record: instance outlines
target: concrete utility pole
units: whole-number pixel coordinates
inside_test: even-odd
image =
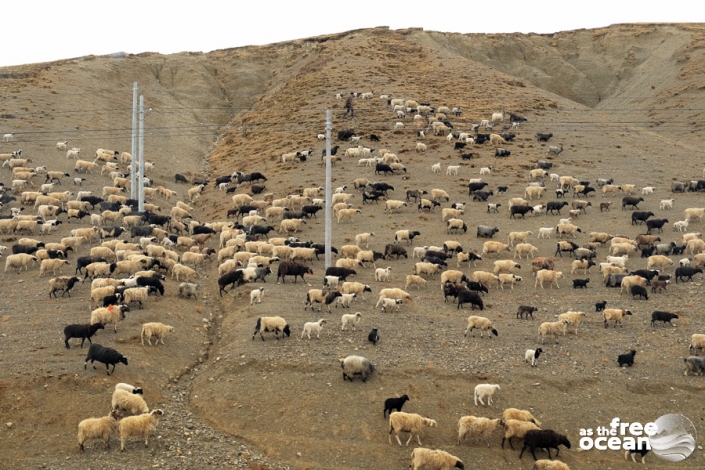
[[[331,254],[332,238],[332,223],[331,214],[332,210],[331,206],[332,196],[332,175],[331,152],[331,132],[332,128],[331,111],[327,109],[326,116],[326,176],[325,217],[325,263],[326,269],[331,266],[332,258]]]
[[[137,138],[137,99],[138,87],[137,82],[133,82],[133,101],[132,124],[132,131],[131,154],[132,156],[130,178],[131,188],[131,199],[135,199],[136,185],[136,181],[135,177],[136,167],[135,160],[136,156]]]
[[[139,189],[138,211],[144,211],[144,140],[144,99],[142,95],[140,95],[139,114],[139,173],[137,174]],[[133,167],[134,165],[134,155],[133,157]]]

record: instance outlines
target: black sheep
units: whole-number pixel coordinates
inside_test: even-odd
[[[378,136],[375,134],[370,134],[370,141],[377,142],[380,140]]]
[[[209,227],[202,225],[198,225],[193,227],[193,235],[200,234],[207,234],[211,233],[212,234],[216,234],[215,230]]]
[[[313,275],[312,269],[306,266],[296,263],[292,261],[287,261],[280,263],[278,269],[277,282],[278,284],[281,277],[282,283],[285,283],[285,276],[290,275],[294,275],[294,283],[296,283],[297,276],[300,276],[304,282],[304,275],[307,274]]]
[[[164,294],[164,286],[159,278],[154,276],[153,277],[141,276],[136,277],[136,284],[141,287],[152,287],[157,290],[162,297]],[[159,274],[158,276],[165,277]]]
[[[395,256],[397,260],[402,256],[408,259],[408,255],[406,249],[400,245],[394,244],[386,244],[385,249],[384,255],[386,260],[391,256]]]
[[[626,354],[622,354],[618,356],[618,362],[620,367],[621,367],[625,365],[632,367],[634,363],[634,357],[637,351],[635,350],[631,350],[630,352]]]
[[[373,345],[376,345],[376,342],[380,340],[380,338],[378,332],[378,328],[373,328],[371,332],[368,335],[368,341],[372,342]]]
[[[641,211],[637,212],[633,212],[631,217],[632,225],[642,224],[644,222],[650,217],[654,217],[654,213],[649,211]]]
[[[595,303],[595,306],[596,312],[600,312],[604,311],[606,307],[607,301],[603,300],[603,301]]]
[[[39,245],[35,246],[32,246],[16,244],[12,246],[12,253],[15,254],[28,254],[33,255],[39,249]],[[41,244],[42,248],[44,245],[42,242]]]
[[[531,430],[526,433],[524,441],[524,446],[519,456],[520,460],[526,447],[530,448],[532,454],[535,460],[537,460],[534,452],[536,448],[546,449],[548,453],[549,459],[551,459],[550,449],[556,449],[557,451],[555,457],[557,457],[559,452],[559,446],[563,445],[570,450],[571,445],[567,437],[552,430]]]
[[[455,299],[457,299],[457,296],[461,289],[465,289],[464,287],[455,284],[447,280],[443,287],[444,295],[444,302],[448,302],[448,297],[451,296]]]
[[[94,360],[100,362],[106,365],[107,375],[111,375],[109,368],[111,364],[113,367],[112,371],[114,372],[115,368],[118,363],[122,363],[128,366],[128,359],[124,356],[114,349],[104,347],[98,344],[92,344],[89,349],[87,356],[84,362],[84,371],[87,367],[87,362],[90,360],[95,370]]]
[[[479,282],[473,281],[469,281],[467,282],[466,283],[466,288],[471,291],[479,292],[484,293],[489,293],[489,289],[485,286]]]
[[[75,274],[83,274],[82,268],[83,268],[93,263],[102,262],[104,263],[108,261],[104,258],[96,256],[86,256],[80,257],[76,260],[76,267]]]
[[[651,319],[651,325],[653,328],[658,320],[664,323],[664,327],[666,322],[673,326],[675,326],[671,322],[671,320],[680,318],[677,315],[669,312],[659,311],[653,311]]]
[[[327,268],[325,272],[325,276],[335,276],[339,277],[344,283],[347,277],[353,275],[357,274],[355,270],[340,267],[336,267],[332,266]],[[279,264],[281,266],[287,262]],[[312,272],[308,274],[313,274]],[[303,280],[303,275],[302,278]]]
[[[389,398],[385,400],[383,416],[386,420],[387,413],[391,414],[394,410],[398,411],[402,411],[402,407],[406,401],[409,401],[409,397],[405,394],[398,398]]]
[[[587,279],[574,279],[573,282],[573,287],[574,289],[581,288],[588,288],[587,284],[588,284],[590,280],[589,278]]]
[[[685,266],[687,267],[682,267],[676,268],[675,273],[676,283],[678,283],[679,278],[682,282],[693,281],[692,276],[698,273],[703,273],[702,269],[689,267]]]
[[[484,308],[484,304],[479,294],[476,292],[468,290],[461,290],[458,294],[457,299],[458,309],[464,308],[463,305],[465,303],[470,303],[473,310],[477,306],[482,311]],[[492,330],[495,335],[497,335],[496,330]]]
[[[92,345],[91,337],[96,333],[98,329],[104,329],[104,325],[101,323],[96,323],[94,324],[76,324],[68,325],[64,328],[65,342],[66,348],[70,350],[69,339],[74,338],[80,338],[82,339],[80,347],[82,348],[86,338],[88,339],[90,344]]]
[[[219,291],[220,296],[222,297],[222,293],[225,291],[227,286],[232,285],[237,286],[241,285],[245,283],[242,271],[233,271],[225,274],[218,279]]]
[[[633,297],[634,298],[639,297],[640,299],[643,298],[648,301],[648,293],[645,287],[634,285],[630,287],[630,292]]]
[[[568,206],[568,202],[564,201],[559,202],[557,201],[549,201],[546,206],[546,213],[550,212],[552,216],[553,214],[554,216],[554,211],[558,213],[558,215],[561,215],[561,212],[560,212],[563,207]]]

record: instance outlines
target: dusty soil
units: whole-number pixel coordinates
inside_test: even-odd
[[[556,267],[567,275],[558,289],[536,290],[526,261],[517,274],[524,278],[515,290],[490,289],[483,312],[500,332],[498,338],[462,337],[469,311],[445,302],[436,277],[396,314],[373,309],[379,289],[371,269],[359,269],[355,280],[369,284],[374,293],[354,302],[350,312],[362,311],[361,329],[340,332],[340,313],[303,311],[307,284],[277,285],[268,277],[263,304],[249,307],[249,285],[219,298],[215,262],[199,272],[205,295],[197,301],[176,298],[177,281],[167,280],[167,293],[130,312],[116,334],[101,330],[94,341],[127,354],[131,364],[118,366],[114,376],[82,367],[86,350],[63,348],[61,331],[66,324],[89,321],[89,285],[79,285],[71,299],[48,300],[47,276],[38,279],[38,270],[1,276],[0,418],[4,444],[0,455],[15,468],[75,468],[96,463],[105,468],[234,466],[238,468],[407,468],[410,449],[387,444],[387,423],[380,415],[384,399],[404,392],[412,398],[404,410],[437,419],[439,426],[422,434],[422,445],[451,451],[472,468],[517,468],[518,450],[500,449],[501,433],[497,433],[490,448],[471,442],[456,445],[457,420],[465,415],[496,417],[507,407],[530,409],[545,427],[567,434],[574,446],[560,455],[572,468],[620,468],[623,457],[619,452],[578,451],[579,428],[607,425],[613,417],[646,423],[670,411],[688,416],[702,435],[702,380],[682,374],[690,336],[705,329],[697,307],[702,300],[701,277],[640,302],[601,285],[601,275],[593,272],[588,290],[572,290],[569,258],[557,259]],[[590,180],[612,176],[616,182],[658,187],[639,207],[670,220],[661,240],[681,242],[670,223],[683,218],[683,208],[703,206],[699,193],[675,194],[674,211],[659,211],[659,200],[669,198],[670,182],[702,178],[702,108],[703,29],[694,25],[628,25],[548,36],[526,35],[463,36],[414,30],[391,32],[381,28],[268,46],[195,54],[94,57],[1,70],[2,133],[16,131],[16,142],[1,144],[0,153],[19,148],[38,165],[72,173],[73,163],[54,149],[56,141],[66,139],[90,160],[96,147],[129,150],[131,83],[137,79],[151,112],[147,114],[146,159],[158,162],[151,179],[184,195],[188,187],[173,184],[174,172],[203,172],[214,178],[236,170],[265,172],[268,190],[280,196],[325,182],[319,160],[283,165],[278,158],[283,152],[313,147],[315,156],[325,147],[314,136],[323,131],[326,108],[332,109],[334,133],[343,128],[356,129],[366,146],[391,149],[409,169],[405,176],[378,177],[349,158],[334,166],[334,185],[351,184],[356,177],[387,181],[396,188],[389,197],[403,200],[406,189],[446,189],[454,201],[467,201],[468,234],[446,235],[440,212],[420,213],[412,206],[390,216],[381,205],[363,205],[357,193],[352,202],[363,211],[351,224],[334,224],[333,244],[339,248],[363,231],[376,232],[371,248],[381,252],[399,228],[421,231],[414,245],[438,245],[455,238],[467,249],[482,250],[474,229],[482,224],[500,227],[496,239],[505,241],[509,232],[556,225],[559,215],[509,220],[507,199],[523,195],[529,169],[546,154],[546,145],[535,142],[535,132],[553,132],[552,145],[563,144],[565,151],[553,160],[555,173]],[[463,117],[450,120],[461,130],[503,108],[530,119],[517,132],[510,159],[498,160],[489,144],[466,149],[479,155],[468,162],[442,137],[427,137],[428,153],[416,154],[412,119],[402,133],[390,131],[397,120],[382,100],[357,101],[354,119],[344,119],[335,94],[353,89],[463,108]],[[79,420],[108,413],[113,384],[123,381],[144,387],[147,403],[166,412],[147,450],[135,439],[124,454],[92,442],[84,455],[76,455],[75,429]],[[587,213],[574,221],[583,231],[575,242],[583,244],[592,230],[636,236],[644,228],[630,225],[630,213],[619,210],[619,199],[595,196]],[[537,346],[536,327],[569,309],[589,313],[579,333],[546,344],[537,369],[523,362],[524,350]],[[489,198],[503,206],[497,215],[467,196],[467,181],[492,164],[489,189],[509,185],[508,194]],[[370,382],[342,382],[338,359],[349,354],[364,354],[378,367]],[[195,205],[198,221],[224,220],[232,200],[210,185]],[[292,338],[251,341],[257,316],[283,315],[292,327]],[[592,304],[600,299],[635,312],[621,327],[605,329]],[[139,346],[140,324],[159,320],[177,328],[158,348]],[[473,386],[486,382],[501,384],[492,407],[474,407]],[[705,456],[700,448],[683,463],[667,465],[650,453],[647,468],[703,468]],[[416,259],[383,262],[393,268],[391,286],[402,286]],[[675,328],[649,326],[652,310],[671,310],[680,316]],[[300,340],[302,324],[320,318],[329,320],[319,339]],[[437,162],[462,164],[459,176],[433,175],[429,166]],[[308,222],[301,239],[323,240],[323,218]],[[633,348],[638,350],[634,368],[619,370],[615,357]],[[537,305],[535,321],[514,319],[518,304]],[[556,241],[532,236],[541,256],[553,256]],[[89,174],[83,188],[99,193],[109,178]],[[80,225],[74,222],[41,239],[55,242]],[[310,285],[320,287],[325,266],[315,260]],[[374,347],[365,339],[371,327],[379,327],[382,340]],[[618,207],[603,213],[595,207],[608,198]],[[492,259],[462,271],[492,270]],[[645,259],[630,259],[629,268],[645,267]],[[8,187],[11,177],[4,168],[0,180]],[[372,131],[382,138],[378,144],[366,139]],[[0,236],[8,247],[20,237]],[[525,456],[519,468],[531,468],[531,457]],[[167,212],[173,201],[155,200]],[[550,183],[545,200],[555,200]],[[66,178],[61,188],[76,190]]]

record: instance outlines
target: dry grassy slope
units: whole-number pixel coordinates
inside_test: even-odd
[[[457,199],[467,199],[466,181],[483,165],[496,165],[491,185],[511,184],[513,197],[523,193],[526,171],[546,150],[532,139],[536,131],[553,131],[567,149],[557,161],[557,171],[587,178],[612,174],[619,180],[666,187],[671,178],[699,178],[702,163],[691,157],[701,140],[696,114],[674,125],[670,111],[703,93],[690,79],[703,68],[698,26],[677,26],[692,34],[690,42],[678,40],[680,75],[664,85],[651,109],[627,100],[639,121],[649,112],[669,122],[647,133],[642,125],[624,126],[609,115],[531,85],[520,61],[509,71],[439,46],[436,33],[374,29],[268,46],[219,51],[209,54],[142,55],[118,59],[92,57],[0,70],[0,94],[4,101],[2,132],[18,131],[18,143],[0,145],[0,151],[21,147],[40,164],[70,172],[74,165],[53,149],[56,141],[64,138],[92,153],[97,146],[128,150],[132,81],[138,80],[153,111],[147,117],[147,159],[157,160],[154,182],[173,188],[174,171],[205,171],[213,177],[236,170],[265,172],[278,196],[323,182],[317,159],[288,169],[276,160],[282,152],[314,147],[317,156],[324,146],[313,139],[322,130],[325,108],[333,108],[334,128],[352,127],[362,134],[379,133],[382,145],[398,153],[410,169],[409,180],[393,179],[399,199],[408,187],[444,187]],[[442,304],[436,285],[420,291],[408,309],[406,328],[399,328],[399,318],[373,312],[369,304],[357,304],[367,317],[364,328],[379,324],[386,338],[379,349],[367,347],[363,332],[347,336],[336,330],[336,314],[319,342],[250,342],[251,328],[258,315],[283,313],[296,328],[317,316],[300,309],[306,286],[268,286],[263,308],[249,308],[242,292],[212,302],[214,272],[207,271],[205,311],[197,312],[193,303],[173,304],[175,282],[167,284],[169,293],[123,324],[114,342],[136,359],[120,371],[119,379],[154,384],[148,399],[168,409],[176,408],[174,395],[183,394],[202,421],[255,443],[265,451],[297,468],[329,468],[332,462],[344,468],[406,467],[408,452],[384,445],[384,423],[378,415],[380,399],[404,390],[414,398],[410,410],[432,415],[444,424],[437,432],[427,432],[422,441],[496,468],[516,468],[516,454],[493,449],[487,453],[469,447],[453,448],[453,423],[470,409],[469,391],[478,380],[499,381],[507,388],[504,404],[535,408],[556,429],[573,431],[576,424],[596,421],[589,410],[605,396],[614,397],[601,415],[647,418],[651,410],[626,406],[616,397],[647,397],[653,408],[683,411],[701,391],[662,358],[682,355],[689,334],[704,327],[684,294],[700,295],[693,285],[672,296],[658,296],[649,307],[682,311],[681,329],[650,334],[647,307],[636,304],[640,314],[632,330],[601,332],[599,320],[592,317],[584,335],[552,349],[544,367],[530,373],[514,361],[533,343],[533,327],[509,321],[519,296],[542,305],[542,320],[571,307],[587,310],[598,295],[616,305],[625,302],[612,290],[536,294],[525,284],[517,293],[493,291],[487,315],[502,323],[502,342],[488,348],[458,339],[466,314]],[[47,301],[44,281],[34,285],[37,271],[0,278],[0,290],[15,293],[3,307],[3,322],[2,421],[12,421],[3,457],[25,458],[28,467],[37,462],[60,462],[74,451],[74,438],[63,431],[74,427],[77,416],[95,415],[112,383],[99,373],[83,376],[82,351],[58,352],[57,334],[65,324],[86,318],[85,287],[76,300]],[[460,177],[428,180],[428,165],[457,156],[443,138],[428,139],[428,155],[415,155],[413,132],[391,133],[395,120],[380,99],[357,103],[355,120],[340,121],[342,102],[333,100],[334,93],[354,89],[464,107],[463,119],[452,119],[461,129],[503,107],[531,118],[519,133],[512,159],[496,162],[489,147],[478,147],[479,159],[463,167]],[[380,207],[366,207],[364,217],[334,234],[334,245],[343,245],[355,232],[380,231],[373,248],[380,251],[396,229],[413,224],[424,232],[424,245],[449,239],[435,216],[418,215],[412,208],[399,217],[384,215]],[[154,349],[159,361],[150,360],[134,342],[142,319],[156,319],[164,305],[174,309],[168,321],[176,323],[180,349]],[[181,460],[166,448],[186,447],[181,421],[165,417],[165,443],[147,451],[106,456],[116,468],[134,468],[135,459],[170,458],[168,466]],[[342,384],[335,358],[357,349],[381,367],[375,384]],[[505,215],[489,215],[479,203],[467,214],[470,227],[483,223],[500,225],[503,233],[553,224],[556,218],[509,222]],[[581,224],[585,231],[615,227],[633,237],[641,230],[624,223],[628,216],[617,211],[609,214],[592,213]],[[230,197],[209,188],[197,205],[200,220],[222,219],[230,205]],[[627,373],[616,371],[610,361],[627,343],[644,347],[643,368]],[[603,468],[620,460],[615,454],[567,454],[571,464]],[[181,379],[178,394],[162,387],[194,365],[199,357],[206,360],[192,385]],[[372,172],[345,161],[336,168],[337,184],[349,184],[354,174],[374,178]],[[397,281],[412,268],[412,260],[391,263]],[[309,224],[304,238],[322,239],[322,221]],[[210,336],[201,328],[201,318],[212,313],[217,330]],[[678,208],[700,205],[698,195],[686,195]],[[88,189],[98,190],[108,179],[89,176]],[[553,240],[535,242],[543,254],[553,253]],[[480,245],[471,234],[454,237],[477,249]],[[38,418],[24,416],[28,405],[45,412]],[[314,263],[314,283],[320,282],[322,262]],[[657,93],[635,84],[633,95]],[[676,141],[673,131],[689,133],[691,139]],[[589,48],[594,37],[586,32],[587,37],[577,46]],[[526,37],[510,35],[490,38],[523,41]],[[72,227],[64,226],[50,241],[66,235]],[[673,399],[660,391],[667,386],[675,387]],[[358,280],[372,284],[371,273],[365,271]],[[34,300],[18,309],[17,298]],[[587,343],[597,355],[581,353]],[[659,194],[645,208],[656,209]],[[622,30],[608,27],[605,38]],[[56,399],[46,399],[46,383]],[[646,170],[635,178],[634,165]],[[608,381],[593,378],[595,369]],[[658,26],[654,34],[674,28]],[[489,261],[477,269],[492,269]],[[569,270],[569,260],[558,265]],[[532,388],[537,378],[544,386]]]

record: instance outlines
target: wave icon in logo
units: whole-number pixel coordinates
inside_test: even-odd
[[[679,414],[668,414],[662,416],[655,421],[657,428],[657,432],[649,438],[650,443],[653,453],[665,460],[672,462],[682,461],[692,454],[696,446],[696,438],[697,432],[692,422],[687,418]]]

